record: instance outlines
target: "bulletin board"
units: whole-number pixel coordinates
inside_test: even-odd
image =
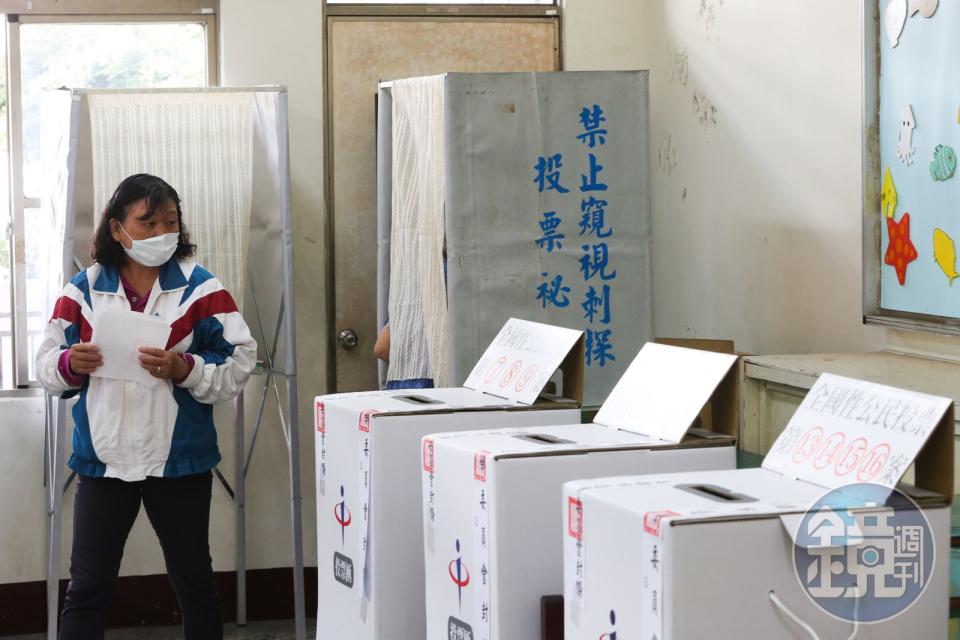
[[[934,0],[864,0],[864,115],[864,318],[867,323],[945,333],[960,333],[960,274],[957,270],[957,247],[960,242],[960,178],[956,160],[960,149],[960,17],[960,3]]]

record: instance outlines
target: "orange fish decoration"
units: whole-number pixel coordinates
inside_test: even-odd
[[[918,253],[910,238],[910,213],[904,213],[899,222],[895,222],[893,218],[886,218],[889,241],[884,260],[885,264],[895,267],[898,279],[901,286],[905,285],[907,265],[918,258]]]

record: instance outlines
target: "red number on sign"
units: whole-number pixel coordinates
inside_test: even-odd
[[[866,441],[862,436],[849,443],[841,456],[838,459],[834,469],[835,476],[841,477],[850,473],[859,466],[862,460],[868,446]]]
[[[533,379],[538,369],[537,365],[533,365],[527,369],[520,378],[516,386],[516,391],[521,392],[528,386]]]
[[[822,444],[813,460],[813,467],[818,470],[823,469],[831,465],[836,459],[842,450],[845,443],[845,438],[844,434],[838,432],[831,435]]]
[[[494,362],[491,366],[490,370],[485,378],[485,382],[489,384],[497,377],[500,371],[505,365],[507,361],[506,356],[502,356]]]
[[[521,361],[517,360],[509,368],[500,383],[500,387],[503,388],[509,385],[510,383],[523,366]]]
[[[818,449],[823,438],[824,433],[822,427],[815,427],[804,434],[794,450],[793,461],[796,464],[801,464],[810,458]]]
[[[880,444],[870,451],[859,471],[857,477],[858,481],[863,482],[868,482],[877,477],[886,465],[891,453],[889,444]]]

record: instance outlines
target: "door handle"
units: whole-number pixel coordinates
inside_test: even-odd
[[[348,328],[340,331],[337,337],[337,340],[341,347],[347,350],[351,350],[357,347],[359,339],[355,331]]]

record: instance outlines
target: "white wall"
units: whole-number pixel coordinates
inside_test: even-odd
[[[733,337],[741,350],[756,353],[791,353],[869,350],[892,344],[935,353],[958,352],[956,340],[863,327],[861,320],[860,152],[861,28],[860,3],[819,0],[768,2],[731,0],[566,0],[564,57],[566,69],[649,68],[651,73],[651,162],[653,169],[655,332],[660,336]]]
[[[39,396],[18,399],[0,399],[0,467],[3,471],[3,483],[0,487],[0,572],[0,584],[43,579],[45,558],[41,542],[44,529],[44,489],[42,485],[43,463],[43,432],[44,418],[42,402]]]
[[[324,277],[323,101],[322,88],[323,61],[321,1],[317,0],[288,0],[275,4],[254,0],[229,0],[221,3],[221,85],[283,84],[288,88],[291,181],[293,214],[298,368],[299,374],[302,508],[305,564],[316,565],[315,536],[314,452],[312,397],[326,391],[326,337]],[[291,567],[289,482],[286,449],[276,419],[268,421],[258,443],[248,482],[248,564],[249,568]]]

